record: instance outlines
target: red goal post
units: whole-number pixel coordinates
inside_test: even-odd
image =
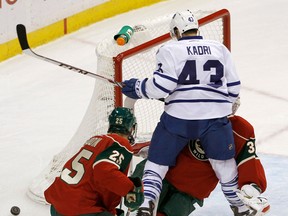
[[[156,60],[155,55],[159,47],[170,39],[169,33],[169,24],[173,14],[168,14],[160,17],[152,18],[134,26],[135,32],[128,44],[119,47],[114,40],[112,35],[98,43],[96,48],[97,62],[97,74],[119,82],[133,77],[141,79],[152,76],[156,66]],[[44,192],[60,173],[65,162],[78,151],[81,146],[93,135],[106,133],[108,128],[108,122],[107,118],[115,106],[125,106],[125,98],[121,93],[121,89],[109,83],[95,78],[95,84],[92,96],[86,112],[78,129],[66,146],[61,150],[59,146],[59,153],[55,155],[48,165],[31,183],[28,188],[27,195],[33,200],[40,203],[47,204],[44,197]],[[217,11],[197,11],[193,12],[199,21],[200,27],[200,35],[207,39],[216,40],[224,44],[230,50],[230,15],[228,10],[224,9]],[[136,102],[134,108],[134,112],[137,119],[138,128],[136,141],[145,141],[150,139],[155,127],[164,108],[163,102],[156,100],[147,100],[143,99]]]

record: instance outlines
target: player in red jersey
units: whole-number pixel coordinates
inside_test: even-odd
[[[208,197],[215,188],[218,183],[218,179],[207,158],[206,157],[199,141],[191,141],[182,151],[177,159],[176,166],[170,168],[163,182],[163,188],[159,200],[157,216],[187,216],[195,210],[194,204],[197,203],[203,207],[203,200]],[[270,206],[266,198],[260,196],[266,189],[267,183],[264,169],[256,153],[254,129],[250,123],[240,116],[230,116],[229,118],[232,124],[233,131],[236,149],[236,154],[235,158],[238,166],[238,185],[241,189],[237,194],[251,210],[239,213],[237,207],[230,204],[233,212],[235,216],[258,216],[266,214],[269,210]],[[132,176],[138,176],[142,174],[142,161]],[[134,145],[134,152],[140,155],[146,152],[142,148],[142,152],[136,148],[140,146]]]
[[[137,207],[144,201],[143,189],[141,179],[137,178],[127,177],[128,171],[133,154],[131,144],[134,140],[133,137],[136,125],[136,120],[134,116],[128,108],[118,107],[113,110],[109,117],[109,125],[108,134],[91,137],[83,146],[64,166],[60,176],[56,178],[52,185],[45,191],[45,198],[51,205],[51,216],[81,216],[98,216],[109,216],[120,215],[121,211],[117,213],[116,208],[120,203],[122,197],[124,196],[124,203],[127,207],[132,209]]]

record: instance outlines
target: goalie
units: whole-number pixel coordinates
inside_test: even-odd
[[[181,152],[177,159],[176,166],[170,168],[163,182],[163,188],[159,200],[157,216],[187,216],[195,210],[194,204],[198,203],[199,206],[203,206],[203,200],[208,197],[215,188],[218,182],[216,175],[207,159],[199,141],[190,141],[188,145]],[[264,169],[256,153],[255,139],[253,126],[243,118],[239,116],[230,116],[229,118],[232,124],[233,131],[236,149],[236,154],[235,158],[238,166],[238,185],[240,189],[237,193],[239,197],[250,209],[240,212],[239,208],[230,203],[230,206],[235,216],[258,216],[265,215],[268,211],[270,206],[266,198],[260,196],[266,189],[267,184]],[[145,160],[138,164],[133,175],[141,178]],[[138,149],[136,144],[133,148],[136,155],[144,156],[148,147],[148,142],[145,147]]]

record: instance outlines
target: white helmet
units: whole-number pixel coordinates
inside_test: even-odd
[[[182,36],[182,34],[187,31],[193,29],[198,29],[199,27],[197,18],[196,18],[190,10],[185,10],[187,11],[179,12],[175,13],[172,18],[170,25],[170,34],[172,38],[175,38],[175,34],[174,29],[177,28],[181,38]]]

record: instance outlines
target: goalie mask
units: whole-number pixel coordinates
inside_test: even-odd
[[[109,116],[108,121],[109,119],[109,126],[108,133],[115,133],[128,135],[130,143],[134,144],[134,136],[136,132],[136,125],[137,127],[136,119],[134,115],[131,111],[131,109],[123,107],[116,107]]]
[[[170,25],[170,34],[173,39],[177,38],[176,37],[175,33],[175,29],[179,29],[178,30],[181,38],[183,33],[189,30],[196,29],[198,29],[199,28],[198,21],[191,11],[189,10],[185,10],[187,11],[179,12],[175,13],[172,18]]]

